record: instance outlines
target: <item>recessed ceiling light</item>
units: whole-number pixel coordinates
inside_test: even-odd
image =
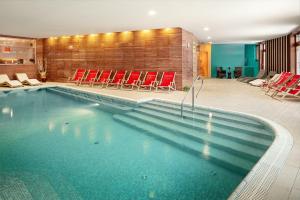
[[[150,10],[148,13],[149,16],[152,16],[156,15],[156,11],[154,10]]]
[[[211,38],[211,36],[208,36],[207,39],[210,40]]]
[[[204,27],[203,30],[205,31],[209,31],[209,27]]]

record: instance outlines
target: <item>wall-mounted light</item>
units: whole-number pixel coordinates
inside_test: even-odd
[[[205,31],[209,31],[210,30],[209,27],[204,27],[203,30]]]
[[[169,32],[173,29],[171,28],[167,28],[169,27],[162,29],[166,32]]]
[[[89,36],[94,37],[98,35],[99,34],[89,34]]]

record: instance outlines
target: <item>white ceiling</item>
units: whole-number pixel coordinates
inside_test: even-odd
[[[33,37],[45,37],[65,35],[83,34],[146,29],[169,27],[181,27],[195,34],[198,39],[204,42],[210,41],[206,37],[211,36],[211,41],[215,43],[246,42],[253,42],[276,37],[287,33],[296,27],[300,25],[300,0],[0,0],[0,34],[9,35]],[[148,15],[149,10],[155,10],[157,14],[153,16]],[[209,27],[210,31],[204,31],[203,27]]]

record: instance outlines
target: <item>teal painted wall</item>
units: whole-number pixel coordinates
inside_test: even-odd
[[[211,65],[212,69],[211,71],[211,75],[212,77],[216,77],[216,68],[221,66],[222,67],[228,71],[228,67],[231,67],[231,71],[233,71],[234,67],[238,67],[239,66],[243,67],[243,75],[246,76],[256,76],[257,73],[259,68],[258,63],[256,59],[256,45],[254,44],[213,44],[212,46]]]
[[[256,58],[256,45],[250,44],[246,44],[245,47],[245,66],[248,68],[252,68],[253,73],[252,76],[256,76],[258,74],[259,68],[258,60]],[[247,75],[249,74],[244,74]]]

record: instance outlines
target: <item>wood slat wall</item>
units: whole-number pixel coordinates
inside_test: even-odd
[[[156,29],[144,31],[135,31],[88,35],[84,36],[77,36],[53,38],[44,39],[44,59],[46,59],[48,64],[48,80],[55,81],[65,82],[78,67],[90,68],[111,69],[115,70],[120,69],[150,71],[167,71],[171,70],[176,72],[176,80],[177,88],[180,89],[191,81],[193,77],[193,61],[191,53],[192,47],[192,43],[187,48],[182,44],[191,43],[195,40],[193,35],[179,28],[173,28],[171,29]]]
[[[268,72],[271,71],[275,71],[278,73],[285,71],[290,71],[291,69],[289,60],[290,54],[290,42],[289,35],[285,36],[284,36],[270,40],[265,41],[264,43],[266,46],[265,50],[266,52],[266,64],[265,68]]]

